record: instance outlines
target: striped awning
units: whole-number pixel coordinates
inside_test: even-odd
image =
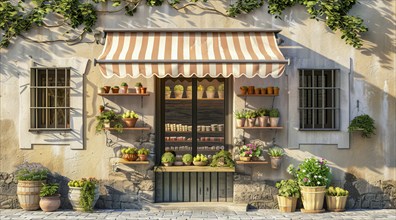
[[[276,31],[265,31],[256,29],[228,30],[149,30],[145,29],[136,31],[106,31],[106,42],[102,53],[95,62],[99,64],[100,69],[106,79],[115,76],[122,78],[128,76],[135,78],[141,76],[149,78],[155,76],[162,78],[167,76],[176,77],[180,76],[187,77],[195,76],[200,77],[208,76],[215,77],[221,76],[228,77],[232,75],[236,77],[245,76],[250,78],[257,75],[263,78],[270,76],[276,78],[282,75],[288,62],[284,57],[278,47],[275,35]]]

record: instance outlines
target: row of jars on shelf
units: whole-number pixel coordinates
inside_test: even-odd
[[[191,151],[193,147],[186,145],[182,146],[173,146],[165,147],[165,151]],[[210,150],[217,151],[225,149],[223,145],[218,145],[216,146],[201,146],[197,148],[198,151],[203,150]]]
[[[166,123],[165,126],[165,131],[192,131],[192,126],[189,125],[177,124]],[[197,131],[223,131],[224,129],[224,124],[212,124],[210,125],[198,125],[197,127]]]
[[[192,139],[191,137],[179,136],[166,136],[165,139],[165,141],[191,141]],[[224,141],[224,137],[200,137],[196,139],[198,140],[196,141]]]

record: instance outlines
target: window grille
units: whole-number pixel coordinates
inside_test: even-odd
[[[71,91],[70,82],[70,68],[31,68],[31,88],[30,109],[31,121],[30,130],[33,131],[70,130],[70,89]]]
[[[339,75],[339,70],[333,69],[299,69],[299,106],[300,126],[300,130],[339,130],[339,125],[340,111],[339,104],[340,100]]]

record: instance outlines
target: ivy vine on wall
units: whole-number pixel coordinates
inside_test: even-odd
[[[100,4],[110,2],[116,10],[107,12],[116,12],[124,10],[127,15],[133,16],[142,0],[93,0],[89,1],[71,0],[15,0],[13,4],[10,0],[0,0],[0,25],[1,33],[0,48],[7,47],[15,36],[19,36],[26,37],[22,34],[28,31],[35,26],[43,26],[47,28],[56,27],[47,25],[43,22],[48,14],[53,13],[59,15],[63,18],[63,22],[59,25],[69,25],[72,29],[82,28],[83,32],[79,35],[80,40],[85,33],[91,32],[97,20],[97,13],[96,4]],[[340,31],[342,34],[341,38],[348,44],[356,48],[360,48],[362,44],[361,34],[367,31],[367,27],[363,23],[363,19],[347,14],[357,2],[356,0],[267,0],[268,8],[268,12],[277,18],[281,18],[282,12],[287,9],[299,4],[305,6],[307,12],[311,18],[319,21],[323,21],[332,31]],[[200,1],[210,5],[210,0],[188,0],[184,1],[178,0],[146,0],[146,4],[150,6],[161,6],[165,3],[168,4],[178,11],[187,7],[199,7],[202,9],[216,12],[228,16],[233,17],[243,14],[247,14],[255,10],[260,8],[265,4],[264,0],[238,0],[227,8],[226,13],[213,7],[203,6],[197,2]]]

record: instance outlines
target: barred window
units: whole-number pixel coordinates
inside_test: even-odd
[[[31,121],[30,130],[33,131],[70,130],[70,88],[70,68],[31,68],[31,87],[30,109]]]
[[[339,130],[339,126],[340,110],[339,106],[340,100],[339,75],[339,70],[333,69],[299,69],[299,104],[300,126],[300,130]]]

